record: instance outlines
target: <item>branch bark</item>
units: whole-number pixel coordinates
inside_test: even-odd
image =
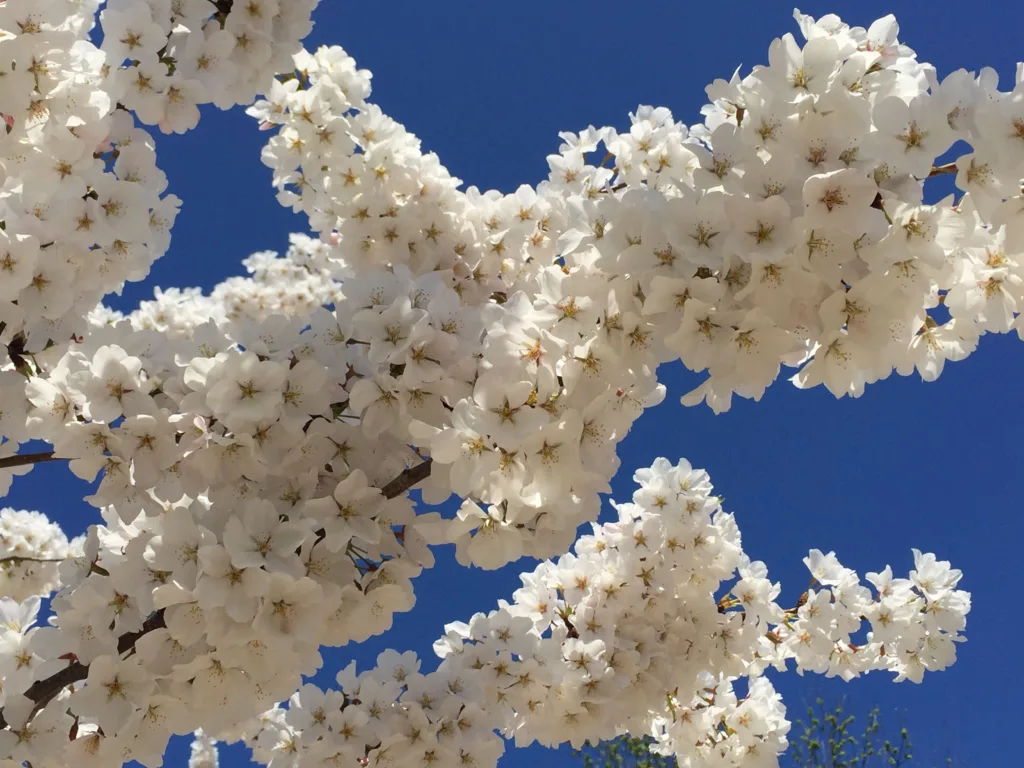
[[[87,678],[89,666],[74,660],[64,669],[47,678],[33,682],[24,695],[35,703],[37,710],[53,699],[66,687]],[[394,498],[411,488],[428,477],[431,469],[432,460],[428,458],[416,466],[408,468],[381,489],[384,496],[389,499]],[[137,641],[146,634],[166,626],[164,618],[164,613],[162,609],[148,616],[139,632],[127,633],[118,639],[117,649],[120,656],[133,650]],[[0,709],[0,730],[9,726],[2,715],[4,710]]]
[[[15,455],[8,457],[0,458],[0,469],[29,465],[45,462],[62,460],[54,455],[53,451],[39,453]]]
[[[394,479],[381,488],[383,495],[389,499],[397,497],[428,477],[431,471],[432,459],[428,458],[419,464],[407,469]]]
[[[24,695],[35,703],[38,710],[56,696],[66,687],[87,678],[89,667],[75,660],[69,666],[45,679],[37,681],[30,686]],[[164,613],[162,609],[150,615],[145,621],[141,631],[123,634],[118,640],[118,654],[122,655],[134,649],[135,643],[143,636],[157,629],[165,627]],[[0,709],[0,728],[6,728],[7,724],[3,717],[3,711]]]
[[[951,162],[940,166],[933,166],[929,174],[929,178],[941,175],[957,173],[958,169],[955,162]]]

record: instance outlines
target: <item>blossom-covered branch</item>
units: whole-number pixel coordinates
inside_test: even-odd
[[[37,514],[4,510],[0,671],[4,678],[0,760],[105,766],[132,760],[157,768],[169,736],[201,730],[195,759],[210,762],[210,737],[235,734],[253,717],[291,696],[322,663],[318,648],[365,641],[415,604],[414,579],[433,563],[432,545],[453,544],[458,562],[488,568],[565,553],[582,523],[595,521],[619,464],[617,447],[640,415],[665,397],[657,367],[677,360],[708,378],[682,401],[726,411],[734,395],[758,400],[787,365],[795,384],[855,396],[894,371],[934,380],[947,361],[966,358],[985,332],[1024,334],[1023,67],[1007,93],[990,70],[939,75],[901,42],[892,16],[865,28],[795,14],[806,44],[788,34],[770,45],[767,65],[709,86],[703,124],[686,127],[663,108],[638,107],[626,132],[609,127],[564,134],[546,181],[505,194],[462,186],[416,138],[370,102],[370,77],[340,48],[300,51],[315,1],[107,0],[99,49],[88,39],[97,4],[60,0],[0,2],[3,165],[8,193],[0,199],[0,495],[38,460],[65,459],[73,475],[98,485],[88,499],[104,520],[72,544]],[[875,668],[913,679],[951,663],[970,602],[949,565],[917,552],[910,580],[870,573],[874,594],[829,554],[807,558],[816,583],[791,611],[779,607],[764,566],[745,559],[732,517],[721,511],[704,474],[662,462],[637,474],[639,496],[569,554],[528,574],[513,606],[457,626],[437,645],[446,661],[421,679],[408,656],[388,655],[371,675],[342,674],[336,694],[304,688],[285,714],[273,709],[255,743],[258,756],[307,762],[491,764],[503,748],[497,734],[550,744],[608,736],[619,726],[655,734],[663,749],[693,763],[771,764],[785,744],[784,710],[761,672],[768,663],[850,677]],[[155,142],[135,122],[179,132],[196,127],[199,103],[251,103],[249,112],[271,135],[263,153],[282,204],[306,214],[317,238],[295,235],[285,257],[260,252],[213,292],[167,289],[126,317],[96,304],[166,252],[178,202],[155,163]],[[956,196],[926,203],[927,179],[955,173]],[[427,506],[458,497],[455,517],[413,508],[412,487]],[[53,591],[52,618],[36,628],[37,597]],[[959,140],[971,149],[949,165],[938,161]],[[18,454],[33,439],[53,445],[53,453]],[[754,678],[745,699],[734,680]]]
[[[89,667],[75,660],[59,672],[33,683],[22,695],[29,700],[38,708],[44,706],[67,687],[83,680],[87,679]],[[163,612],[157,611],[146,619],[141,630],[126,634],[118,638],[117,647],[118,655],[134,651],[136,642],[147,633],[165,627]],[[0,709],[0,728],[8,728],[8,723],[4,720],[2,707]]]
[[[81,663],[71,653],[69,665],[46,678],[38,679],[24,692],[24,696],[30,700],[38,707],[44,706],[68,686],[87,678],[90,665]],[[383,486],[380,492],[385,499],[393,499],[400,496],[429,475],[431,461],[427,460],[409,468]],[[117,638],[117,655],[121,656],[136,651],[136,644],[140,639],[156,630],[166,628],[164,609],[155,611],[147,617],[138,631],[128,632]],[[0,556],[0,568],[6,563],[19,564],[29,562],[57,563],[67,558],[44,559],[12,556]],[[90,573],[99,573],[102,577],[109,576],[109,572],[99,566],[99,557],[88,565]],[[0,728],[6,728],[7,724],[3,717],[3,708],[0,706]],[[1,535],[4,541],[14,537],[8,530]],[[6,518],[10,511],[4,509],[4,518],[0,518],[10,527],[11,523]],[[43,522],[38,515],[30,521],[36,525]],[[21,628],[26,631],[30,628],[26,624]],[[51,547],[54,542],[47,542]]]
[[[280,641],[317,643],[332,619],[330,606],[289,591],[264,597],[277,620],[255,622],[278,653],[271,657],[253,655],[249,644],[213,651],[211,663],[168,664],[161,654],[169,631],[182,638],[182,614],[162,608],[116,640],[117,657],[99,655],[88,665],[76,659],[59,672],[29,685],[21,697],[8,693],[6,740],[12,755],[56,754],[85,740],[102,756],[132,745],[131,756],[148,760],[160,753],[168,731],[185,732],[199,717],[209,723],[217,710],[219,730],[248,738],[264,763],[284,749],[304,766],[325,758],[416,759],[428,753],[446,762],[469,756],[481,767],[491,766],[504,749],[495,731],[524,745],[536,740],[548,745],[608,737],[622,728],[656,734],[663,751],[699,760],[726,749],[739,761],[749,758],[752,743],[770,757],[785,748],[786,715],[762,670],[794,660],[799,669],[850,678],[876,668],[919,681],[926,670],[941,670],[954,660],[970,597],[957,589],[960,573],[918,551],[909,580],[893,578],[890,569],[868,576],[874,595],[832,556],[813,551],[806,561],[815,585],[790,611],[775,603],[781,587],[768,581],[765,565],[745,558],[735,520],[723,511],[705,472],[661,460],[634,475],[640,485],[631,504],[617,505],[619,521],[599,526],[578,541],[574,552],[525,575],[511,605],[451,626],[434,647],[444,660],[436,672],[421,675],[415,655],[385,652],[374,669],[357,677],[353,666],[337,675],[341,692],[325,694],[309,684],[302,687],[287,711],[277,710],[247,726],[239,717],[253,702],[252,677],[268,682],[266,663],[279,676],[295,658]],[[46,630],[32,627],[37,602],[22,610],[11,604],[4,640],[26,647],[31,668]],[[188,711],[152,689],[154,676],[200,686]],[[96,727],[66,743],[73,721],[67,710],[80,722],[95,718]],[[217,572],[209,549],[200,559],[197,584]],[[107,694],[113,688],[138,710],[135,719]],[[753,678],[747,697],[738,698],[733,682],[744,675]],[[270,579],[282,574],[276,560],[264,561]],[[4,681],[14,691],[26,676],[13,674]],[[216,696],[202,714],[191,711],[207,696]],[[84,680],[87,685],[64,697],[66,686]],[[864,621],[872,628],[859,638]]]
[[[785,709],[763,671],[771,666],[852,678],[871,670],[887,670],[913,680],[952,663],[970,603],[968,594],[956,589],[961,573],[915,550],[910,579],[893,578],[891,569],[867,575],[870,589],[830,554],[815,551],[805,560],[815,585],[793,610],[783,610],[776,602],[781,587],[769,581],[765,565],[744,556],[736,523],[713,496],[707,473],[661,459],[634,475],[640,485],[631,504],[616,505],[619,518],[578,539],[574,552],[524,575],[511,603],[449,626],[434,648],[443,661],[436,671],[423,671],[414,653],[383,652],[376,667],[357,675],[354,663],[337,675],[339,690],[326,692],[308,683],[283,707],[268,712],[243,735],[261,763],[286,759],[296,767],[349,762],[493,766],[504,750],[501,735],[523,747],[535,741],[547,746],[611,738],[623,731],[655,735],[658,752],[676,756],[687,765],[772,765],[787,745]]]

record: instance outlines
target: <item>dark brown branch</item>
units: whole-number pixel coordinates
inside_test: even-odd
[[[7,563],[11,563],[18,564],[26,562],[43,563],[56,563],[63,562],[65,558],[56,558],[48,559],[17,556],[9,556],[5,557],[0,557],[0,565]]]
[[[43,707],[66,687],[87,678],[89,667],[74,659],[69,666],[45,679],[37,681],[30,686],[24,695],[35,703],[37,709]],[[136,642],[143,636],[157,629],[165,627],[164,612],[160,610],[152,614],[145,620],[141,631],[123,634],[118,640],[117,647],[120,656],[134,649]],[[6,728],[7,724],[0,709],[0,728]]]
[[[432,460],[429,458],[415,466],[408,468],[397,477],[381,488],[384,497],[389,499],[394,498],[426,479],[430,475]]]
[[[39,453],[15,455],[8,457],[0,458],[0,469],[29,465],[45,462],[62,460],[54,455],[53,451]]]
[[[955,161],[941,166],[933,166],[929,174],[929,178],[941,175],[950,174],[956,174],[958,171]]]
[[[66,668],[55,674],[32,684],[24,695],[35,703],[38,710],[56,696],[66,687],[87,678],[89,667],[74,659]],[[432,460],[428,458],[415,466],[407,469],[380,489],[387,499],[395,498],[425,479],[430,475]],[[133,650],[137,641],[143,636],[157,629],[165,627],[164,612],[160,610],[150,615],[143,624],[142,630],[122,635],[118,640],[118,654],[122,655]],[[0,729],[6,728],[7,724],[0,708]]]

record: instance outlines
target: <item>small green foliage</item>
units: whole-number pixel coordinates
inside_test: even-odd
[[[876,766],[903,766],[909,763],[912,757],[910,737],[906,728],[901,728],[898,741],[894,742],[883,736],[878,707],[869,712],[863,730],[855,725],[856,719],[854,715],[845,715],[841,704],[827,710],[820,698],[807,711],[807,721],[797,720],[790,734],[790,748],[781,762],[799,768],[872,768]]]
[[[807,720],[797,720],[789,734],[790,744],[788,751],[781,756],[779,764],[785,768],[877,768],[909,766],[912,760],[912,744],[907,728],[901,728],[897,740],[884,737],[878,706],[868,713],[865,724],[861,728],[856,717],[845,713],[841,704],[827,709],[820,697],[807,711]],[[626,735],[594,745],[587,743],[582,750],[573,750],[573,756],[581,760],[583,768],[675,768],[675,758],[652,754],[649,748],[655,741],[647,735],[641,738]],[[952,760],[946,759],[947,768]]]
[[[582,758],[583,768],[675,768],[675,761],[673,757],[657,755],[650,752],[650,747],[655,741],[649,736],[638,738],[628,735],[624,735],[612,740],[601,742],[595,746],[588,742],[582,750],[573,750],[574,757]]]

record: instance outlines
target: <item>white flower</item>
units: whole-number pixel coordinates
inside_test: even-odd
[[[897,96],[889,96],[875,103],[871,117],[877,129],[869,138],[877,145],[879,155],[893,170],[907,172],[918,178],[926,178],[930,172],[935,158],[943,154],[952,144],[955,138],[939,100],[923,94],[916,97],[908,103]]]
[[[772,196],[762,201],[753,201],[747,198],[729,198],[727,208],[732,226],[729,236],[731,241],[730,246],[744,261],[754,261],[754,255],[766,259],[774,255],[785,253],[793,246],[796,235],[792,223],[789,205],[780,196]]]
[[[88,369],[72,375],[69,379],[69,388],[72,394],[81,404],[87,418],[108,424],[122,415],[133,415],[132,411],[140,407],[148,388],[142,372],[143,364],[139,357],[130,356],[120,345],[101,346],[96,352]]]
[[[803,188],[803,199],[806,207],[805,212],[809,223],[836,229],[856,238],[878,227],[878,220],[883,217],[883,212],[871,207],[878,192],[876,184],[865,175],[854,169],[843,169],[823,174],[814,175],[807,179]]]
[[[261,361],[253,352],[228,352],[218,355],[205,377],[207,390],[206,403],[215,416],[234,428],[241,429],[260,421],[275,417],[279,413],[284,401],[283,391],[288,369],[273,361]]]
[[[89,672],[85,687],[73,694],[70,703],[72,712],[89,713],[106,732],[115,733],[126,723],[134,708],[144,706],[153,686],[153,681],[135,659],[123,660],[108,656],[101,656],[92,660],[89,666]]]
[[[161,534],[153,537],[146,547],[145,558],[153,569],[170,572],[174,580],[184,588],[189,589],[195,585],[199,564],[199,549],[215,544],[217,538],[209,530],[197,524],[191,510],[184,507],[174,507],[161,517],[162,529]]]
[[[0,231],[0,282],[0,301],[11,301],[17,299],[21,291],[30,284],[35,274],[35,268],[39,251],[39,243],[36,237],[25,234],[14,234],[13,238],[7,231]]]
[[[456,558],[461,565],[473,564],[486,570],[494,570],[521,556],[522,552],[522,535],[515,525],[505,521],[503,510],[495,506],[489,506],[486,511],[476,504],[467,500],[459,509],[457,522],[453,522],[450,531],[450,540],[456,544]]]
[[[766,85],[771,92],[778,93],[788,101],[797,101],[812,95],[822,95],[828,87],[839,62],[839,47],[833,39],[826,37],[810,39],[802,49],[798,46],[792,34],[787,34],[775,40],[770,47],[768,55],[770,66],[756,68],[753,74]]]
[[[156,58],[158,50],[165,45],[167,38],[165,30],[152,19],[150,7],[144,3],[131,3],[123,12],[108,7],[100,15],[100,22],[103,27],[103,48],[111,65],[118,66],[126,59],[137,60]]]
[[[316,636],[326,611],[321,586],[312,579],[305,577],[296,580],[284,573],[272,573],[266,591],[263,596],[263,604],[252,627],[271,643],[284,643],[286,648],[296,641]]]
[[[199,547],[198,554],[201,565],[201,572],[192,593],[204,610],[222,607],[233,620],[240,622],[252,621],[259,606],[259,598],[266,592],[270,574],[258,567],[236,567],[231,562],[231,554],[223,547],[216,544]]]
[[[32,758],[36,759],[57,758],[67,740],[67,734],[73,722],[67,711],[66,704],[52,703],[37,712],[35,702],[24,696],[18,695],[7,698],[4,708],[4,715],[9,727],[0,732],[0,754],[17,763]]]
[[[242,516],[232,515],[226,523],[224,533],[224,546],[230,554],[232,563],[236,568],[265,567],[271,572],[279,572],[291,574],[297,577],[303,572],[297,551],[303,542],[310,534],[309,526],[298,522],[281,521],[273,504],[264,500],[252,500],[245,504]]]
[[[374,518],[383,508],[385,501],[380,489],[368,486],[366,474],[357,468],[336,486],[332,498],[313,499],[304,504],[303,513],[317,522],[324,529],[324,545],[330,552],[338,552],[345,548],[352,538],[359,538],[363,544],[377,544],[381,537],[381,530]]]

